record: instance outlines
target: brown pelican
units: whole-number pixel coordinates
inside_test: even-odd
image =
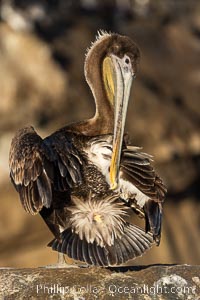
[[[105,32],[100,32],[96,40],[88,51],[85,60],[85,77],[94,97],[96,105],[96,111],[93,118],[80,122],[67,125],[44,139],[39,136],[32,127],[26,127],[18,131],[12,141],[9,160],[11,180],[19,194],[23,207],[28,213],[35,214],[40,213],[54,236],[54,240],[49,244],[53,249],[65,254],[76,260],[82,261],[88,264],[104,266],[121,264],[144,253],[155,242],[159,245],[161,230],[162,204],[166,191],[165,187],[151,165],[151,156],[142,152],[136,147],[128,145],[124,137],[124,130],[127,108],[132,81],[136,73],[140,55],[138,47],[130,38],[116,34],[109,34]],[[145,218],[145,231],[131,223],[130,217],[135,212]]]

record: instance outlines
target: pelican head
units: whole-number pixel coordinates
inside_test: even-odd
[[[86,80],[94,96],[96,107],[96,112],[93,118],[86,121],[84,129],[82,133],[89,135],[111,134],[117,127],[118,122],[122,125],[124,125],[126,114],[126,110],[130,91],[132,80],[137,72],[137,69],[140,55],[139,50],[135,43],[128,37],[113,33],[109,33],[100,31],[96,40],[87,51],[84,70]]]
[[[109,34],[104,32],[100,32],[98,37],[88,52],[85,63],[85,73],[86,79],[93,93],[96,104],[96,113],[94,119],[99,121],[100,133],[114,133],[113,140],[113,150],[110,168],[110,183],[111,189],[116,189],[118,176],[120,159],[127,109],[133,78],[136,76],[140,55],[137,45],[128,37],[117,34]]]

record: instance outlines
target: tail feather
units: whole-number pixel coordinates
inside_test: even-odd
[[[78,237],[77,236],[77,240],[75,244],[74,243],[74,247],[72,250],[73,252],[73,249],[75,249],[74,250],[76,254],[77,260],[82,261],[83,261],[83,252],[78,250],[82,248],[82,240]]]
[[[76,253],[75,251],[73,252],[72,249],[74,243],[77,237],[78,236],[74,236],[69,234],[69,236],[68,240],[66,236],[65,239],[67,239],[66,241],[66,245],[65,249],[62,250],[64,250],[63,253],[73,253],[73,256],[72,258],[74,259],[78,259],[76,257]],[[68,232],[67,233],[68,235]]]
[[[71,232],[66,232],[65,240],[64,238],[62,244],[60,244],[59,248],[61,249],[57,251],[64,253],[70,251],[65,249],[70,246],[71,246],[71,243],[73,238],[70,233]],[[71,241],[70,239],[71,237]]]
[[[95,248],[98,250],[97,251],[99,257],[101,262],[100,265],[102,266],[111,265],[112,263],[112,254],[109,258],[107,254],[109,252],[104,248],[99,246]],[[96,246],[96,242],[95,245]]]
[[[93,258],[92,261],[96,262],[96,265],[99,265],[99,259],[96,249],[95,244],[91,244],[90,251],[90,256]]]
[[[127,242],[123,239],[121,240],[120,241],[120,246],[122,254],[123,263],[124,263],[129,260],[129,259],[131,252],[129,251],[129,247],[127,247]]]
[[[82,251],[79,251],[78,253],[79,248],[78,243],[79,245],[79,239],[78,235],[75,235],[73,241],[72,240],[71,251],[71,255],[73,256],[72,258],[76,260],[79,260],[79,255],[81,258],[81,255]]]
[[[127,223],[124,229],[124,233],[121,238],[115,239],[113,245],[110,246],[106,244],[102,247],[95,241],[92,243],[88,243],[85,238],[80,239],[79,235],[71,231],[71,228],[66,229],[61,235],[62,241],[60,242],[55,238],[49,245],[54,250],[66,254],[73,259],[85,262],[90,265],[105,266],[119,265],[124,263],[131,259],[132,259],[143,254],[152,246],[153,242],[153,238],[151,233],[145,233],[141,228]]]
[[[145,251],[145,250],[148,246],[148,242],[145,238],[144,240],[143,234],[142,236],[139,234],[134,232],[133,235],[135,238],[135,240],[134,240],[140,250],[141,251]]]
[[[117,255],[117,264],[119,264],[119,265],[123,263],[124,263],[125,259],[125,254],[124,252],[124,256],[121,248],[122,244],[118,241],[120,240],[116,240],[114,244],[116,253]],[[110,252],[112,252],[113,248],[112,250],[113,246],[112,246],[110,250],[111,250]]]
[[[104,252],[100,250],[102,250],[102,247],[97,248],[96,246],[95,248],[95,244],[92,244],[93,252],[95,256],[95,258],[99,266],[102,266],[104,263],[105,258],[104,256]],[[112,260],[108,261],[108,264],[111,264],[112,262]],[[102,258],[102,254],[104,258],[103,260]]]
[[[82,246],[81,250],[83,255],[83,261],[87,262],[89,265],[92,265],[92,261],[91,261],[88,249],[87,242],[84,238],[82,241]]]
[[[94,246],[96,247],[97,246],[96,243],[92,243],[88,244],[90,245],[88,248],[89,255],[90,257],[91,262],[92,260],[92,265],[98,265],[98,260],[96,260],[93,250]]]
[[[137,254],[136,256],[139,256],[149,248],[149,236],[146,237],[145,233],[144,235],[144,231],[137,227],[137,232],[136,230],[132,231],[131,232],[129,228],[129,241],[133,242],[132,243],[132,247],[136,248]]]
[[[94,243],[92,243],[90,248],[91,250],[91,257],[95,258],[93,260],[92,258],[93,264],[97,263],[95,264],[100,265],[103,263],[103,260],[100,260],[100,256],[97,250],[97,248],[96,248]]]
[[[141,255],[141,253],[140,255],[141,249],[138,247],[137,242],[135,239],[135,237],[133,237],[127,236],[127,241],[129,244],[132,250],[133,246],[134,248],[134,254],[133,258],[134,258]]]

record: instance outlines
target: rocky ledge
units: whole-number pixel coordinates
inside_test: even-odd
[[[142,299],[151,300],[180,299],[195,300],[200,299],[200,266],[182,265],[154,265],[150,266],[119,267],[115,268],[47,268],[23,269],[0,268],[0,299],[77,299],[122,299]]]

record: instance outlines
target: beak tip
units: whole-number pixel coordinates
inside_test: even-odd
[[[116,190],[118,186],[118,184],[115,180],[112,184],[111,182],[110,189],[112,190]]]

